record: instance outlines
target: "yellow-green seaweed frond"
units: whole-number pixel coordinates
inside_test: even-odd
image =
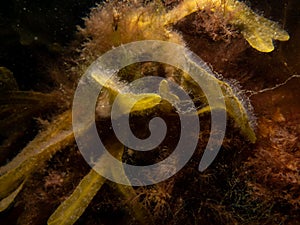
[[[92,73],[92,78],[98,83],[102,86],[107,89],[112,96],[112,103],[114,100],[116,105],[117,103],[117,108],[119,112],[119,115],[133,113],[140,113],[148,109],[152,108],[160,103],[161,99],[160,95],[153,93],[145,93],[137,94],[130,92],[124,92],[120,84],[121,82],[111,80],[105,81],[101,75],[93,74]]]
[[[248,7],[243,3],[239,2],[235,2],[232,6],[228,7],[228,10],[232,11],[234,16],[231,22],[239,27],[243,36],[251,46],[259,51],[264,52],[270,52],[274,50],[273,40],[285,41],[289,40],[289,34],[284,30],[275,22],[267,19],[255,13]]]
[[[97,164],[107,164],[106,156],[101,156],[95,166],[95,170],[91,169],[90,171],[81,181],[70,196],[63,202],[61,204],[50,217],[47,224],[50,225],[70,225],[74,224],[83,213],[99,190],[101,189],[102,185],[106,182],[106,178],[103,177],[96,172],[97,168]],[[117,191],[121,193],[127,200],[132,199],[136,197],[136,193],[132,186],[128,186],[116,184],[117,186]],[[142,222],[146,217],[150,218],[147,212],[141,204],[132,205],[135,218],[139,221]],[[121,162],[124,150],[124,146],[120,144],[116,143],[109,146],[114,156],[118,160]],[[111,171],[114,177],[126,177],[125,171],[121,167],[121,170],[114,170],[111,165],[107,165],[106,168]]]
[[[248,7],[244,3],[234,0],[226,0],[225,4],[222,0],[186,0],[181,3],[174,9],[164,15],[165,19],[165,24],[173,24],[177,22],[183,18],[197,11],[202,10],[205,8],[209,8],[213,11],[219,10],[231,14],[229,22],[234,25],[238,27],[244,37],[251,46],[259,51],[264,52],[270,52],[274,50],[273,40],[285,41],[289,40],[289,36],[287,32],[278,25],[277,23],[267,19],[255,13]]]
[[[92,169],[81,181],[69,198],[62,203],[50,217],[47,224],[50,225],[71,225],[75,223],[85,210],[93,198],[104,183],[105,182],[105,178],[101,176],[95,171]]]
[[[8,201],[12,201],[15,197],[21,190],[23,186],[23,182],[32,174],[34,170],[48,160],[58,151],[74,142],[74,138],[71,123],[71,111],[67,111],[56,118],[50,126],[44,131],[37,135],[37,137],[32,141],[10,162],[0,168],[0,197],[2,210],[9,206]]]

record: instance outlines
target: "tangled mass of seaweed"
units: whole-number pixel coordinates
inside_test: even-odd
[[[164,2],[156,1],[109,1],[93,7],[83,27],[79,27],[76,39],[62,57],[49,72],[57,87],[47,93],[20,90],[12,72],[4,67],[0,67],[1,162],[0,173],[0,221],[11,224],[124,224],[290,224],[299,221],[299,166],[300,162],[298,133],[300,127],[294,127],[292,122],[287,128],[286,117],[279,109],[269,114],[253,116],[259,108],[255,103],[253,108],[247,96],[238,83],[217,75],[204,63],[198,66],[204,77],[209,77],[220,86],[226,105],[214,108],[209,106],[206,94],[190,76],[181,70],[170,65],[156,62],[140,62],[129,65],[119,70],[114,78],[108,81],[101,74],[92,74],[94,81],[102,86],[95,109],[96,124],[99,136],[110,154],[120,161],[134,165],[148,165],[159,162],[170,155],[175,148],[180,134],[180,121],[176,110],[171,103],[179,99],[170,89],[167,81],[173,81],[188,94],[194,103],[201,126],[201,133],[193,134],[199,142],[192,158],[178,173],[166,180],[156,184],[136,187],[114,183],[99,174],[84,161],[76,144],[72,124],[72,101],[79,80],[93,62],[109,50],[136,41],[151,40],[166,41],[182,45],[198,52],[216,43],[222,46],[214,57],[222,61],[227,56],[235,59],[248,50],[261,54],[274,51],[274,40],[289,41],[289,34],[276,23],[252,11],[245,3],[234,0],[189,0]],[[130,113],[130,128],[137,137],[143,139],[149,138],[148,122],[155,117],[162,117],[168,126],[167,136],[159,146],[148,152],[139,152],[129,148],[119,141],[113,132],[110,114],[117,96],[121,114]],[[198,171],[198,165],[210,135],[212,122],[210,118],[211,112],[220,110],[228,114],[226,134],[219,154],[211,165],[204,171]],[[144,93],[122,92],[122,88],[129,86],[131,82],[146,76],[162,77],[158,93]],[[113,177],[128,176],[124,170],[115,170],[107,165],[107,169]],[[100,157],[94,159],[96,164],[106,165],[106,160]],[[169,58],[171,53],[161,51],[161,57]],[[252,96],[262,93],[253,88]],[[205,39],[194,44],[199,35]],[[130,109],[131,101],[135,101],[134,107]],[[221,140],[214,140],[218,145]],[[169,171],[159,171],[163,174]]]

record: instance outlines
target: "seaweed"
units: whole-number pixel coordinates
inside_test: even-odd
[[[50,159],[52,155],[66,146],[74,142],[73,132],[71,125],[71,115],[69,111],[67,111],[56,118],[46,130],[37,135],[14,159],[5,165],[0,168],[0,175],[1,173],[0,182],[0,192],[1,204],[3,204],[7,207],[10,205],[2,203],[7,201],[6,198],[10,196],[12,192],[13,193],[18,193],[22,187],[25,180],[38,168],[43,165],[44,162]]]
[[[264,52],[270,52],[274,50],[273,40],[285,41],[289,40],[289,36],[287,32],[282,29],[277,23],[267,19],[253,12],[245,3],[234,0],[218,1],[220,0],[209,0],[195,1],[191,0],[189,1],[184,1],[177,7],[165,15],[167,23],[175,23],[179,20],[196,11],[201,10],[208,8],[212,11],[223,11],[224,14],[228,13],[232,15],[230,15],[229,23],[230,23],[238,27],[238,28],[244,37],[251,46],[259,51]]]
[[[231,0],[225,2],[214,0],[185,0],[173,9],[168,11],[164,8],[163,4],[156,1],[151,3],[145,4],[134,1],[122,2],[112,1],[93,8],[89,17],[85,19],[85,28],[79,28],[79,32],[84,38],[85,42],[82,46],[79,59],[77,60],[78,66],[73,69],[75,75],[79,77],[96,58],[112,48],[127,43],[134,41],[151,39],[168,41],[186,45],[181,35],[172,29],[172,25],[195,12],[208,7],[213,11],[218,10],[232,15],[229,22],[238,27],[244,37],[252,47],[262,52],[271,52],[274,48],[272,40],[286,41],[290,36],[275,23],[256,14],[243,3]],[[12,203],[34,171],[41,166],[59,151],[74,143],[70,109],[65,111],[53,118],[49,125],[44,128],[13,160],[0,167],[0,211],[6,210]],[[149,93],[142,94],[124,93],[119,89],[119,84],[127,85],[126,78],[131,75],[126,71],[118,74],[121,80],[104,82],[101,78],[101,74],[94,74],[93,78],[108,91],[109,106],[114,101],[116,95],[120,96],[118,102],[122,113],[135,113],[143,117],[150,110],[163,103],[161,99],[165,99],[173,103],[178,101],[178,97],[171,92],[165,79],[160,84],[159,93],[155,94]],[[106,180],[92,169],[81,181],[70,196],[64,201],[49,218],[48,224],[74,224],[83,213]],[[0,113],[7,114],[14,105],[31,104],[31,109],[15,118],[8,116],[1,125],[3,129],[29,117],[38,109],[46,108],[65,97],[62,92],[55,92],[47,94],[32,92],[22,92],[15,90],[17,86],[13,83],[7,85],[12,89],[7,91],[6,85],[0,99],[0,103],[3,107]],[[202,70],[205,76],[210,77],[219,84],[222,90],[227,107],[220,110],[226,110],[246,139],[253,143],[257,140],[252,124],[253,122],[247,108],[229,84],[215,76],[207,66],[203,65]],[[180,79],[179,85],[199,96],[203,95],[202,91],[194,88],[193,82],[187,74],[179,73]],[[141,222],[150,217],[148,211],[139,203],[130,205],[135,218]],[[117,191],[127,199],[137,199],[138,193],[133,187],[117,185]],[[124,155],[124,146],[110,146],[120,161]],[[197,108],[199,116],[216,109],[206,106]],[[128,108],[131,102],[137,102],[132,109]],[[139,65],[136,71],[142,71],[144,65]],[[201,98],[202,104],[207,104],[205,98]],[[155,64],[150,62],[150,67],[155,68]],[[105,163],[105,159],[100,159],[99,163]],[[114,176],[121,176],[113,170]],[[218,211],[225,210],[219,206]],[[175,78],[171,75],[168,79]],[[73,89],[67,93],[73,93]]]

